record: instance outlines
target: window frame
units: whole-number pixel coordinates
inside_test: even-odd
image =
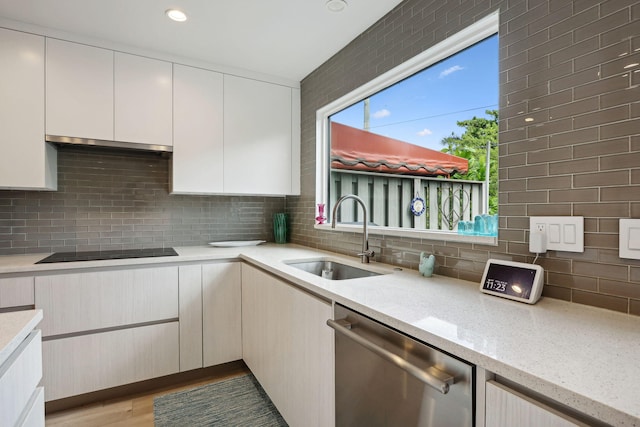
[[[322,107],[316,111],[316,192],[315,197],[316,203],[328,203],[330,163],[329,118],[330,116],[387,88],[398,82],[491,36],[498,33],[499,25],[499,11],[495,11],[489,15],[419,54],[341,97]],[[492,245],[498,245],[498,238],[494,236],[484,236],[460,235],[453,231],[422,230],[379,226],[369,226],[369,234],[423,238],[447,241],[454,241]],[[335,230],[355,232],[362,232],[362,226],[337,223]],[[316,224],[315,228],[321,230],[331,230],[331,223],[321,224]],[[325,206],[325,215],[330,218],[333,206]]]

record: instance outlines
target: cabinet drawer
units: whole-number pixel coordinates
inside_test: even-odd
[[[545,426],[550,427],[587,427],[588,425],[543,403],[538,401],[495,381],[487,381],[486,386],[486,427],[508,427],[512,426],[529,427]]]
[[[33,331],[20,345],[9,358],[0,368],[0,426],[11,426],[15,425],[27,408],[31,398],[42,376],[42,360],[41,331]]]
[[[27,306],[34,305],[34,276],[28,276],[26,277],[10,277],[0,278],[0,308]]]
[[[43,309],[44,317],[41,327],[44,336],[66,334],[178,318],[178,267],[153,268],[80,273],[35,277],[35,295],[36,307]]]
[[[18,427],[45,427],[45,416],[44,393],[44,387],[38,387],[34,392],[25,411],[24,416],[18,423]]]
[[[67,338],[47,340],[43,344],[43,384],[45,388],[45,399],[49,401],[149,379],[179,372],[179,327],[177,322],[172,322],[118,330]]]

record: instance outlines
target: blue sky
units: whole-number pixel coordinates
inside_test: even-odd
[[[441,140],[454,132],[458,136],[464,131],[455,122],[475,117],[486,117],[485,110],[498,108],[498,36],[494,35],[461,52],[442,61],[372,96],[370,102],[370,131],[376,133],[440,151],[443,147]],[[330,120],[362,129],[364,120],[364,109],[362,101],[332,116]]]

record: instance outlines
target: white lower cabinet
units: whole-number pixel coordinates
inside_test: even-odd
[[[50,401],[179,372],[180,337],[178,299],[178,266],[164,266],[148,268],[138,268],[58,274],[35,277],[35,306],[43,310],[44,318],[41,325],[44,339],[43,348],[43,384],[45,388],[45,400]]]
[[[541,426],[550,427],[573,427],[578,426],[585,427],[589,425],[580,421],[549,406],[495,381],[487,381],[486,386],[486,414],[485,427],[537,427]]]
[[[206,264],[202,266],[203,282],[203,363],[205,367],[242,359],[242,319],[241,266],[240,262],[228,263]]]
[[[36,330],[29,335],[0,367],[0,426],[44,426],[44,402],[39,397],[43,389],[38,386],[42,377],[42,355],[41,332]]]
[[[179,332],[178,321],[171,322],[50,340],[43,343],[43,363],[44,375],[43,380],[47,401],[63,398],[153,378],[179,372]]]
[[[334,346],[333,333],[325,321],[333,316],[331,304],[307,293],[254,267],[243,264],[242,269],[242,321],[243,355],[244,360],[290,426],[333,426],[335,422],[334,397]]]
[[[44,337],[103,329],[178,318],[178,267],[155,267],[61,274],[35,277],[35,307],[43,310],[44,318],[41,327]]]
[[[0,278],[0,308],[30,306],[34,305],[34,276],[20,276],[18,277],[4,277]]]
[[[241,264],[237,262],[222,262],[208,264],[179,266],[180,290],[180,372],[220,364],[242,359],[242,333],[241,324],[242,320],[241,297]]]
[[[179,266],[179,308],[180,330],[180,372],[182,372],[203,367],[202,361],[203,359],[202,348],[203,344],[202,323],[202,314],[203,310],[202,297],[202,266],[198,264],[196,265],[183,265]]]

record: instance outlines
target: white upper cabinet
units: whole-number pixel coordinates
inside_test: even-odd
[[[120,141],[170,146],[172,145],[172,63],[123,53],[116,52],[114,69],[115,77],[115,140]]]
[[[223,75],[219,73],[197,68],[174,64],[173,85],[173,114],[174,120],[173,133],[172,194],[202,194],[223,192]]]
[[[301,165],[300,161],[301,154],[300,150],[301,142],[301,106],[300,89],[296,88],[291,88],[291,103],[292,107],[291,111],[292,131],[292,139],[291,178],[291,195],[300,195],[301,191],[300,185],[300,179]]]
[[[294,138],[294,129],[298,128],[293,122],[294,114],[292,102],[294,90],[289,87],[228,75],[224,75],[224,192],[232,194],[253,194],[276,195],[293,194],[300,189],[293,182],[295,178],[295,165],[299,165],[299,159],[294,159],[294,152],[299,153],[299,148],[294,148],[294,140],[299,147],[299,141]]]
[[[114,51],[48,38],[46,44],[46,134],[51,135],[106,140],[114,140],[114,77],[113,73]]]
[[[231,194],[276,195],[299,194],[300,190],[300,90],[275,84],[174,64],[174,139],[172,169],[172,194]]]
[[[51,135],[172,146],[172,63],[54,39],[47,38],[46,107],[46,134]]]
[[[57,189],[57,152],[54,146],[45,142],[45,135],[52,137],[49,141],[64,142],[54,137],[90,139],[173,147],[171,192],[177,194],[300,195],[300,90],[289,86],[241,77],[88,45],[0,28],[0,143],[4,155],[0,157],[0,189]]]
[[[0,28],[0,148],[3,152],[0,156],[0,189],[22,189],[55,190],[57,186],[57,153],[55,148],[44,142],[45,118],[44,104],[45,90],[45,37]]]

